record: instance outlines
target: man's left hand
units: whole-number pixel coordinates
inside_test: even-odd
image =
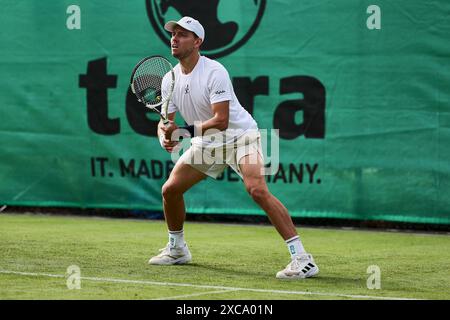
[[[165,126],[161,127],[161,129],[165,135],[165,137],[167,140],[171,140],[172,133],[177,129],[178,129],[178,127],[174,122],[169,120],[167,126]]]

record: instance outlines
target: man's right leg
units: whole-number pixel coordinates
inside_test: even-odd
[[[178,161],[171,173],[168,179],[162,188],[163,208],[166,221],[169,230],[182,230],[186,215],[183,194],[193,186],[207,177],[207,175],[195,169],[191,166],[180,161]]]
[[[181,161],[178,161],[171,173],[168,179],[162,188],[163,206],[165,218],[168,227],[169,235],[169,243],[165,248],[161,249],[161,253],[149,260],[150,264],[164,265],[181,264],[188,263],[191,259],[191,255],[187,246],[184,242],[183,235],[183,227],[186,215],[183,194],[197,183],[204,179],[206,175]]]

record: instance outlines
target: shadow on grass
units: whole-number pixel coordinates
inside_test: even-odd
[[[229,280],[239,281],[244,286],[258,285],[264,283],[273,285],[273,283],[280,284],[280,288],[284,290],[287,286],[296,285],[296,290],[301,289],[326,288],[332,288],[361,289],[365,288],[366,279],[362,278],[349,277],[344,275],[340,276],[332,276],[321,273],[314,277],[306,279],[285,280],[275,278],[277,270],[272,270],[252,269],[244,270],[231,266],[220,266],[208,264],[195,263],[191,263],[181,266],[170,266],[171,271],[175,267],[178,271],[183,269],[187,272],[192,273],[190,280],[200,280],[201,277],[209,280],[213,276],[216,283],[223,283]],[[302,287],[297,287],[300,283]],[[307,284],[307,288],[302,285]]]
[[[254,277],[256,278],[267,277],[268,273],[266,272],[264,273],[259,270],[250,270],[250,269],[246,271],[232,266],[227,267],[208,264],[190,263],[185,265],[163,266],[153,266],[151,267],[162,268],[177,268],[177,270],[187,269],[193,274],[201,276],[209,276],[213,275],[218,278],[227,277],[231,277],[235,278],[240,277]]]

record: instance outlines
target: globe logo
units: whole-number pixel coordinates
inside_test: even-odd
[[[266,4],[266,0],[168,0],[146,0],[147,13],[152,26],[162,41],[168,46],[170,46],[170,33],[164,29],[164,25],[167,21],[172,20],[178,21],[182,16],[190,16],[200,21],[205,30],[205,40],[201,48],[202,54],[211,58],[217,58],[225,56],[235,51],[247,42],[257,29],[264,13]]]

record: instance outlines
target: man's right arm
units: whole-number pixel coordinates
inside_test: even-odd
[[[158,124],[157,132],[158,136],[158,138],[161,134],[165,134],[164,133],[162,130],[162,129],[164,126],[163,122],[161,119]],[[169,113],[168,116],[168,120],[173,121],[175,120],[176,112],[172,112],[174,113]]]
[[[165,135],[163,130],[164,126],[163,122],[161,119],[158,124],[157,132],[159,141],[160,141],[161,146],[167,151],[172,153],[173,149],[178,143],[177,141],[171,141],[167,139],[165,139]],[[168,114],[168,119],[171,121],[175,121],[176,112],[174,112]]]

